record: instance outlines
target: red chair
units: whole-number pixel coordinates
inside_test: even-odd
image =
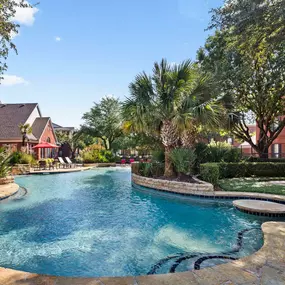
[[[126,164],[126,159],[121,159],[121,164]]]
[[[134,157],[133,159],[132,157],[129,161],[131,162],[129,163],[134,163],[135,161]]]

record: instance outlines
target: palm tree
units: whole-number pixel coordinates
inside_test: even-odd
[[[30,124],[20,124],[19,127],[22,137],[22,145],[24,148],[27,137],[28,134],[32,134],[32,126],[31,128]]]
[[[189,132],[189,128],[196,129],[197,124],[218,124],[219,105],[211,98],[212,90],[211,81],[209,77],[200,75],[196,66],[188,60],[179,64],[171,65],[164,59],[159,63],[155,62],[152,76],[149,76],[144,72],[136,76],[135,80],[129,86],[130,92],[130,96],[125,102],[123,108],[124,117],[131,125],[134,131],[157,135],[158,133],[165,150],[165,176],[169,177],[173,175],[173,170],[170,158],[170,151],[180,143],[185,143],[194,138],[189,138],[189,135],[193,136],[193,131]]]

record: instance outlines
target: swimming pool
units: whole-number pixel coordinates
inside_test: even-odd
[[[195,266],[203,267],[226,261],[223,257],[232,259],[251,254],[260,248],[263,242],[260,226],[267,218],[247,215],[235,210],[229,201],[187,198],[169,194],[162,194],[155,191],[133,189],[131,185],[129,169],[119,168],[108,168],[65,174],[18,177],[15,182],[29,190],[26,196],[5,200],[0,203],[0,266],[19,270],[52,275],[81,277],[138,275],[184,271],[191,269]]]

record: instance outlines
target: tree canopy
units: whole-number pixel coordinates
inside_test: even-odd
[[[95,103],[91,110],[83,115],[83,118],[85,122],[81,127],[81,132],[91,135],[91,136],[100,138],[103,141],[105,149],[110,150],[112,149],[112,145],[115,140],[122,135],[122,124],[123,122],[121,110],[121,104],[119,99],[110,96],[106,96],[99,103]]]
[[[16,13],[16,8],[26,8],[31,7],[26,1],[22,0],[0,0],[0,84],[2,79],[1,75],[6,71],[8,67],[6,61],[8,57],[10,50],[14,50],[17,54],[17,50],[15,45],[13,42],[13,38],[18,32],[20,25],[12,21]]]
[[[136,132],[142,132],[148,135],[158,136],[165,149],[165,176],[173,176],[172,166],[169,155],[171,150],[179,144],[193,141],[193,134],[195,137],[195,127],[198,122],[208,124],[218,122],[218,106],[211,98],[212,87],[210,78],[206,75],[199,73],[195,65],[188,60],[180,64],[170,65],[164,58],[162,61],[154,63],[153,71],[152,75],[148,75],[144,72],[137,75],[135,79],[129,86],[130,92],[130,96],[124,103],[124,118],[130,123],[130,127]]]
[[[284,114],[285,107],[284,98],[285,86],[284,82],[285,76],[285,45],[282,39],[284,24],[283,19],[284,15],[265,25],[264,20],[272,16],[273,10],[284,5],[283,1],[256,1],[245,0],[241,1],[226,1],[224,6],[213,11],[212,26],[217,28],[216,33],[208,38],[204,47],[198,51],[198,60],[204,70],[211,71],[220,87],[220,94],[230,114],[230,126],[234,135],[250,144],[255,151],[261,156],[267,156],[269,147],[274,141],[283,129],[285,125],[285,119],[280,119]],[[249,130],[247,116],[250,111],[253,115],[259,129],[256,143],[252,139],[252,135]],[[276,21],[280,24],[279,29],[276,28]],[[260,19],[261,15],[264,19]]]

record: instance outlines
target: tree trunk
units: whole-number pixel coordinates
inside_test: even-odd
[[[22,138],[22,147],[26,146],[25,145],[25,135],[23,135]]]
[[[172,163],[170,157],[170,153],[172,149],[176,146],[179,140],[179,137],[177,129],[172,123],[170,120],[164,120],[163,123],[160,133],[161,138],[163,144],[165,148],[165,169],[164,176],[169,177],[170,177],[174,176],[174,172]]]
[[[174,176],[174,172],[173,165],[170,158],[170,153],[172,149],[173,148],[167,147],[165,147],[165,167],[164,176],[166,177],[170,177]]]
[[[182,146],[186,148],[192,148],[196,141],[197,136],[198,132],[197,128],[193,125],[182,132],[181,138]]]
[[[263,159],[268,159],[269,147],[268,143],[266,141],[262,140],[261,139],[258,143],[258,147],[259,151],[258,154],[259,152],[259,157]]]
[[[264,146],[263,149],[263,151],[259,154],[260,156],[260,158],[267,159],[268,159],[269,147],[268,146]]]

